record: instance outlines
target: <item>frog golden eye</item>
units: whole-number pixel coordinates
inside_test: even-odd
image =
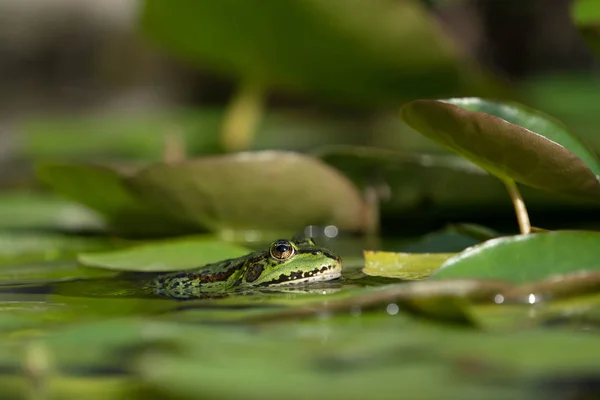
[[[289,241],[285,240],[278,240],[271,245],[270,250],[270,254],[272,258],[282,261],[282,260],[286,260],[290,258],[294,255],[294,247]]]

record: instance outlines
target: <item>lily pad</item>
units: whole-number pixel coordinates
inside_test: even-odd
[[[460,98],[444,100],[418,100],[405,105],[401,111],[401,118],[414,129],[426,136],[468,159],[499,178],[512,180],[536,188],[600,200],[600,162],[581,140],[571,133],[559,122],[537,111],[518,104],[499,103],[477,98]]]
[[[53,233],[35,233],[24,231],[0,231],[0,266],[10,266],[33,262],[59,260],[73,257],[78,253],[83,251],[104,250],[117,246],[119,242],[96,237],[82,237]]]
[[[516,283],[524,283],[538,281],[554,275],[583,271],[595,271],[600,270],[600,232],[574,231],[556,231],[497,238],[470,248],[447,260],[436,273],[429,279],[466,278],[500,279]]]
[[[64,231],[99,231],[105,228],[101,217],[95,212],[84,206],[52,194],[29,191],[13,191],[1,193],[0,198],[0,229],[30,229]]]
[[[325,2],[312,0],[265,1],[261,3],[261,12],[257,14],[253,3],[237,1],[201,2],[191,0],[179,0],[166,3],[154,0],[146,0],[142,14],[142,27],[149,37],[172,52],[204,67],[208,66],[230,74],[295,91],[312,92],[334,100],[357,104],[397,104],[402,100],[458,91],[468,87],[470,92],[482,90],[482,73],[468,62],[461,60],[461,53],[439,30],[419,1],[408,0],[394,3],[383,0],[356,1],[330,0]]]
[[[80,254],[78,259],[82,264],[89,266],[124,271],[154,272],[190,269],[196,267],[230,258],[238,257],[246,254],[251,251],[240,246],[209,237],[200,237],[158,241],[114,251]]]
[[[293,152],[277,151],[239,153],[231,155],[205,157],[172,164],[158,164],[148,167],[129,179],[128,183],[139,196],[158,208],[178,218],[213,231],[240,230],[265,230],[279,232],[288,230],[294,234],[308,225],[336,225],[339,229],[360,230],[365,226],[366,209],[357,188],[342,174],[319,160]]]
[[[428,276],[441,266],[447,260],[456,253],[401,253],[377,251],[364,251],[365,263],[363,273],[372,276],[379,276],[409,280],[422,279]]]
[[[185,231],[182,223],[170,217],[159,209],[154,208],[130,190],[126,184],[127,177],[135,173],[141,166],[136,165],[115,167],[71,162],[55,163],[46,162],[37,165],[37,178],[57,192],[101,213],[109,222],[111,226],[121,232],[129,233],[160,234]]]
[[[405,226],[403,230],[413,229],[420,233],[430,220],[471,220],[482,217],[514,216],[514,210],[506,193],[506,187],[498,180],[483,169],[463,158],[453,154],[417,153],[370,147],[339,145],[324,147],[314,153],[329,164],[343,172],[361,189],[375,190],[379,195],[382,223],[396,229],[397,221],[402,221]],[[592,199],[575,198],[564,195],[549,196],[542,190],[526,186],[520,189],[530,211],[573,213],[595,212],[600,209],[600,204]],[[421,249],[403,249],[403,251],[428,252]],[[416,221],[411,225],[406,221]]]
[[[571,14],[576,26],[577,26],[581,35],[593,51],[598,55],[600,55],[600,4],[594,0],[575,0],[572,4]]]

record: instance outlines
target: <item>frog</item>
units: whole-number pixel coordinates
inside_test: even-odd
[[[298,235],[289,240],[285,239],[274,240],[267,249],[250,253],[238,258],[229,259],[188,270],[161,274],[155,277],[150,284],[150,288],[157,296],[179,299],[187,299],[203,297],[205,293],[225,292],[257,288],[268,288],[328,281],[340,278],[342,270],[342,258],[326,247],[318,246],[310,236]]]

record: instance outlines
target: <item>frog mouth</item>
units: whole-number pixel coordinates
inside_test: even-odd
[[[341,269],[339,265],[323,265],[322,267],[318,267],[310,271],[294,271],[287,275],[282,274],[276,279],[266,282],[261,283],[259,286],[269,286],[292,285],[304,283],[329,281],[341,277]]]

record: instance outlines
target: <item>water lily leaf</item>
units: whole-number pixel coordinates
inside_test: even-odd
[[[189,269],[211,263],[248,254],[250,250],[240,246],[209,237],[200,236],[180,239],[155,241],[141,245],[114,251],[80,254],[77,259],[83,264],[87,266],[111,269],[111,270],[148,272],[155,271],[168,271]]]
[[[26,191],[13,191],[0,194],[0,229],[28,229],[70,231],[99,231],[105,229],[101,216],[88,208],[76,203],[52,194]]]
[[[600,233],[583,231],[555,231],[543,233],[496,238],[470,248],[447,260],[430,279],[460,278],[475,278],[498,279],[519,283],[531,282],[548,278],[553,275],[584,271],[595,271],[600,270]]]
[[[363,269],[363,273],[373,276],[379,276],[409,280],[421,279],[427,277],[442,265],[446,260],[455,255],[455,253],[402,253],[378,251],[364,251],[365,265]]]
[[[160,210],[152,207],[128,188],[125,183],[126,177],[136,172],[139,166],[128,166],[114,167],[76,163],[48,163],[38,163],[36,170],[38,179],[52,188],[57,192],[99,212],[109,221],[112,226],[123,232],[127,232],[151,234],[177,232],[182,231],[182,223],[170,217]]]
[[[403,100],[457,91],[468,86],[474,91],[480,89],[481,74],[473,66],[461,61],[458,49],[441,34],[419,2],[410,0],[393,3],[383,0],[357,1],[331,0],[326,2],[313,0],[271,1],[262,2],[260,15],[256,14],[253,4],[238,1],[200,2],[192,0],[179,0],[166,3],[153,0],[145,0],[142,15],[142,24],[145,31],[151,38],[173,52],[202,66],[209,66],[225,72],[292,90],[313,92],[339,101],[363,104],[396,104]]]
[[[100,250],[108,249],[117,246],[119,242],[96,237],[85,237],[52,233],[35,233],[24,231],[0,231],[0,266],[11,266],[31,262],[58,260],[73,257],[78,253],[83,251]]]
[[[0,286],[22,284],[33,284],[31,283],[44,284],[76,280],[84,278],[106,277],[117,274],[113,271],[108,271],[96,269],[85,268],[73,261],[55,261],[53,262],[40,262],[17,265],[18,266],[5,266],[0,269]]]
[[[365,226],[365,207],[358,190],[344,175],[318,160],[298,153],[279,151],[262,151],[200,158],[172,164],[159,164],[148,167],[129,179],[129,183],[143,199],[153,203],[156,207],[169,212],[175,217],[189,221],[213,231],[236,230],[262,230],[298,232],[308,225],[336,225],[339,229],[360,230]]]
[[[562,124],[548,116],[519,104],[498,103],[477,98],[463,98],[444,100],[418,100],[405,105],[401,111],[401,118],[414,129],[468,159],[499,178],[508,179],[537,188],[574,195],[589,197],[600,201],[600,163],[595,155],[574,135],[567,130]]]
[[[576,26],[577,26],[581,35],[593,51],[598,55],[600,55],[600,4],[594,0],[577,0],[572,3],[571,14]]]
[[[343,172],[361,189],[375,190],[379,196],[382,224],[397,227],[397,221],[403,221],[404,230],[413,229],[422,234],[429,221],[439,219],[463,220],[489,216],[499,217],[504,215],[514,219],[514,209],[506,192],[506,187],[497,179],[478,166],[461,157],[452,154],[414,153],[362,146],[338,146],[323,147],[315,154],[326,162]],[[542,190],[526,186],[520,190],[526,200],[528,209],[533,213],[537,211],[550,212],[554,210],[576,213],[594,212],[600,209],[600,205],[591,199],[574,198],[564,195],[549,196]],[[426,252],[431,250],[410,248],[401,250],[413,252]],[[409,221],[416,221],[412,225]]]

